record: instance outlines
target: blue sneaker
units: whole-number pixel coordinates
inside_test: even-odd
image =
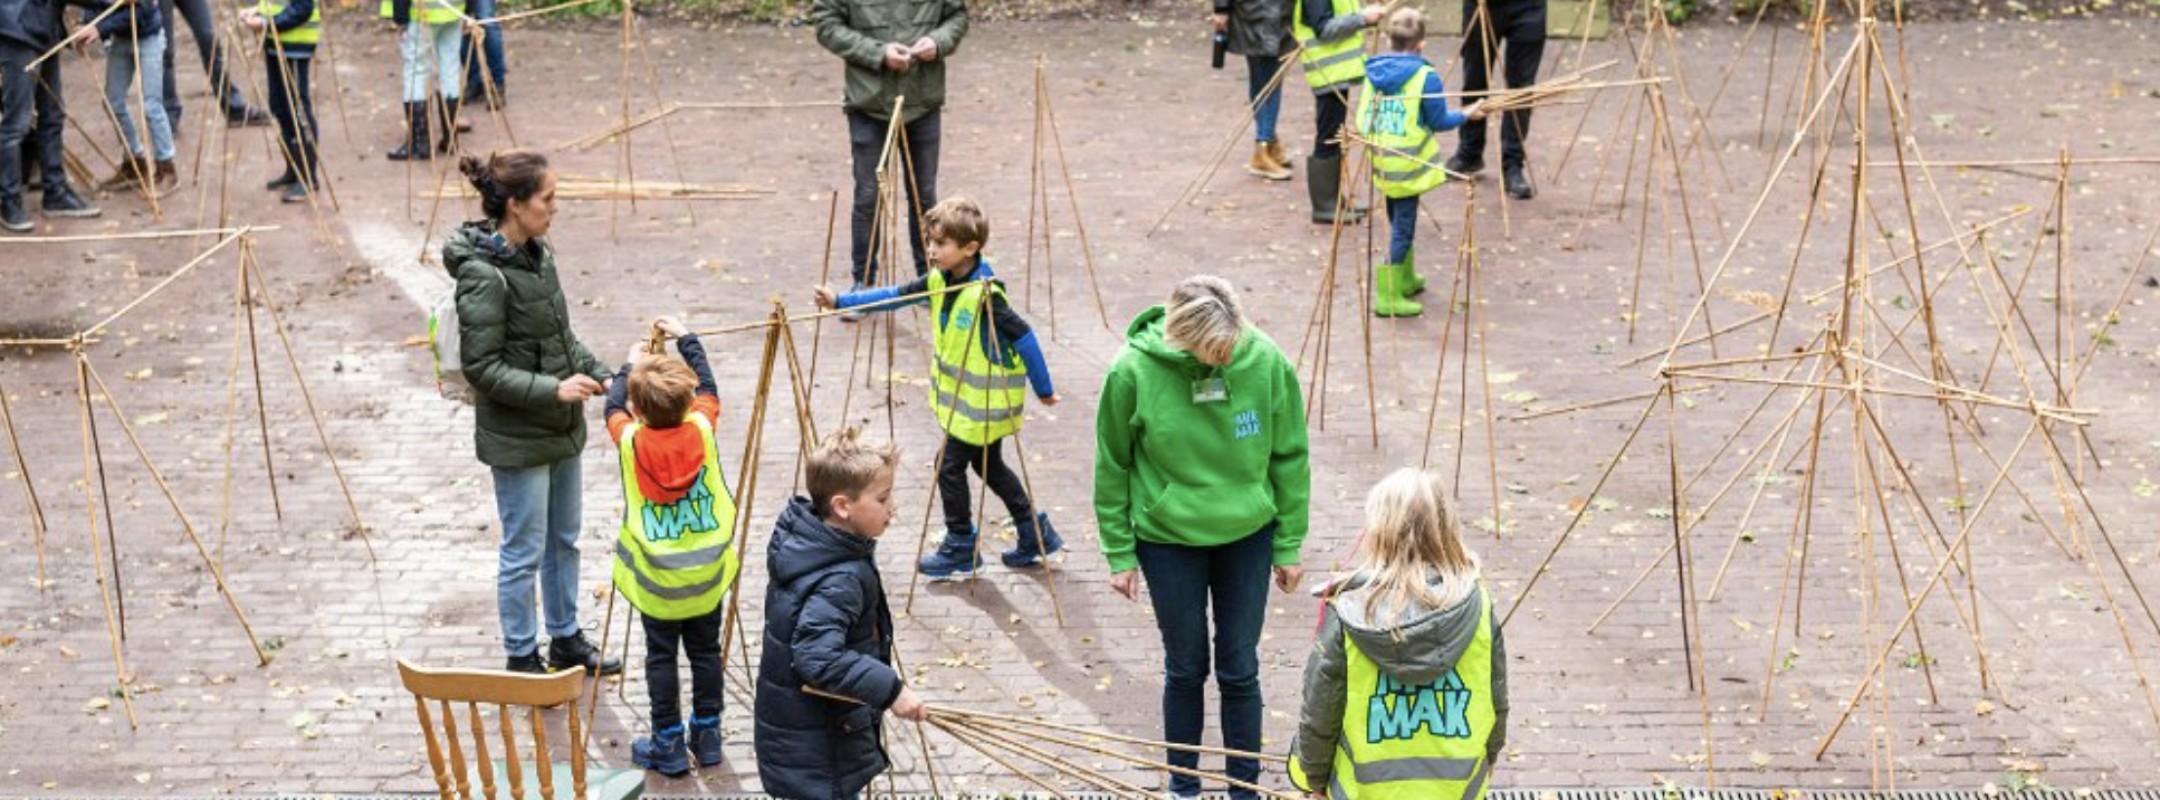
[[[689,729],[689,748],[693,757],[700,767],[710,768],[719,765],[723,758],[723,737],[720,727],[720,718],[716,715],[711,717],[692,716]]]
[[[1034,520],[1015,520],[1015,529],[1018,541],[1015,548],[1001,553],[1001,560],[1007,568],[1019,569],[1032,568],[1041,564],[1043,558],[1063,550],[1063,542],[1044,512],[1036,512]]]
[[[668,777],[677,778],[689,774],[690,768],[681,724],[656,732],[651,738],[636,738],[631,747],[633,763],[641,768],[658,772]]]
[[[976,548],[977,537],[973,531],[969,535],[959,536],[948,533],[934,553],[923,558],[918,564],[918,572],[936,581],[971,579],[983,562]]]

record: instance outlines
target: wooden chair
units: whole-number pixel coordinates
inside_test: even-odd
[[[442,800],[473,800],[468,774],[476,771],[484,800],[498,800],[498,782],[506,787],[510,800],[527,800],[525,773],[529,769],[538,784],[534,800],[629,800],[643,793],[644,771],[602,770],[596,792],[589,794],[579,698],[587,678],[581,669],[541,676],[490,670],[421,668],[400,657],[397,664],[403,686],[412,693],[432,772]],[[546,726],[540,709],[560,706],[566,711],[569,746],[566,786],[560,786],[559,767],[551,763]],[[499,762],[491,758],[489,735],[480,706],[495,706],[503,757]],[[531,760],[521,761],[514,721],[522,709],[530,727]],[[453,703],[462,703],[476,769],[468,769],[465,742]],[[429,702],[436,706],[441,726],[439,731]]]

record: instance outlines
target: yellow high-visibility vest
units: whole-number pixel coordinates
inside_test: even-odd
[[[321,32],[321,5],[319,1],[314,7],[308,19],[304,24],[285,31],[271,31],[276,41],[286,44],[299,44],[312,45],[320,42]],[[258,0],[257,13],[266,21],[266,25],[285,9],[286,3],[281,0]]]
[[[624,430],[618,448],[626,504],[612,574],[613,585],[642,615],[661,620],[679,620],[702,616],[715,610],[740,571],[740,553],[733,536],[737,511],[720,466],[712,426],[704,416],[690,412],[683,422],[699,431],[703,461],[697,480],[685,495],[669,505],[655,503],[644,496],[637,482],[634,442],[643,424],[634,422]]]
[[[462,16],[461,7],[447,0],[412,0],[413,6],[409,9],[410,19],[431,25],[442,25],[458,22]],[[394,19],[394,9],[392,0],[382,0],[379,9],[379,17],[383,19]]]
[[[972,445],[983,446],[1019,431],[1023,417],[1027,380],[1025,366],[1007,366],[986,353],[981,326],[992,326],[990,296],[1003,296],[1003,288],[993,281],[980,282],[949,293],[944,272],[933,269],[928,277],[932,321],[945,320],[934,339],[935,369],[930,393],[933,408],[942,428],[953,437]],[[1001,349],[1009,349],[1012,343],[1000,342]]]
[[[1368,78],[1364,79],[1362,93],[1354,120],[1358,130],[1372,144],[1370,157],[1375,184],[1386,197],[1396,199],[1420,195],[1444,183],[1448,174],[1440,167],[1441,147],[1433,132],[1421,118],[1423,90],[1432,71],[1431,65],[1423,65],[1395,95],[1378,93]]]
[[[1365,77],[1363,35],[1352,35],[1333,42],[1321,42],[1316,31],[1306,25],[1301,9],[1292,7],[1293,37],[1301,44],[1300,59],[1308,85],[1318,94],[1340,89],[1345,91]],[[1356,15],[1362,12],[1357,0],[1331,0],[1331,13],[1335,16]]]
[[[1481,605],[1475,636],[1452,670],[1428,685],[1406,685],[1381,671],[1344,632],[1347,696],[1340,738],[1325,793],[1333,800],[1484,800],[1490,767],[1485,748],[1496,719],[1491,686],[1492,668],[1491,599],[1481,587],[1470,600]],[[1300,790],[1317,791],[1296,757],[1289,760],[1290,779]]]

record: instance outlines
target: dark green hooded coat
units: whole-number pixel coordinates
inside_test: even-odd
[[[512,249],[489,221],[467,222],[452,233],[442,249],[445,267],[455,282],[463,371],[475,391],[475,451],[480,461],[494,467],[521,468],[548,464],[578,455],[586,441],[586,426],[582,404],[563,404],[555,398],[560,381],[580,373],[602,382],[613,376],[573,333],[550,246],[542,239],[534,239],[521,249]]]

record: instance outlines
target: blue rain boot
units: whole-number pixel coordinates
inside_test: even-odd
[[[632,762],[641,768],[658,772],[669,777],[681,777],[688,774],[690,769],[683,736],[684,730],[680,724],[657,732],[650,738],[641,737],[632,742]]]
[[[1037,512],[1033,520],[1015,520],[1015,530],[1018,541],[1015,548],[1001,553],[1001,560],[1009,568],[1017,569],[1032,568],[1041,564],[1043,558],[1063,550],[1063,542],[1044,512]]]
[[[973,528],[967,536],[958,536],[948,533],[936,551],[919,562],[918,572],[936,581],[970,579],[983,562],[976,549],[977,533]]]
[[[689,729],[689,747],[692,755],[700,767],[710,768],[718,765],[723,759],[723,738],[718,715],[710,717],[692,716]]]

